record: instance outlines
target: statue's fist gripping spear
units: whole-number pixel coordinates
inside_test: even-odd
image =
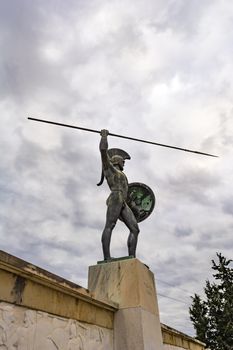
[[[130,156],[125,152],[119,149],[113,149],[113,152],[108,152],[108,143],[107,138],[108,134],[108,130],[101,130],[100,152],[101,154],[103,174],[106,179],[111,192],[107,200],[107,207],[106,222],[102,236],[102,243],[104,259],[107,260],[111,259],[110,252],[110,243],[112,232],[118,219],[124,222],[130,231],[127,243],[129,256],[135,257],[139,230],[138,224],[134,214],[127,203],[128,191],[128,181],[126,176],[123,171],[125,159],[130,159]],[[111,153],[112,157],[110,158]]]

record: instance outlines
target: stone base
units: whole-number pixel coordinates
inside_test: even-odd
[[[95,297],[101,300],[110,300],[119,304],[119,310],[115,313],[114,320],[114,350],[162,350],[163,346],[157,299],[153,273],[143,264],[138,260],[134,258],[132,259],[120,260],[93,266],[89,268],[88,288],[93,292]]]
[[[113,258],[113,257],[107,260],[105,260],[97,261],[97,264],[101,264],[106,263],[119,261],[124,260],[132,259],[135,257],[131,255],[128,256],[126,256],[115,258]]]
[[[160,323],[159,317],[139,307],[134,308],[122,309],[116,312],[114,322],[114,349],[117,350],[125,349],[130,350],[162,350],[162,339]]]

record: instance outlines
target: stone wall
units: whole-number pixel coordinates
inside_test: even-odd
[[[0,250],[0,350],[114,350],[113,339],[117,316],[120,310],[117,300],[111,301],[111,299],[105,300],[93,292],[22,260]],[[164,350],[204,350],[204,344],[165,325],[161,325]],[[148,345],[142,346],[142,350],[157,349],[153,341]],[[144,291],[140,300],[146,299]],[[147,288],[148,294],[151,290]]]
[[[0,349],[11,350],[15,349],[22,350],[97,350],[113,350],[113,331],[109,329],[74,320],[75,319],[68,319],[50,314],[40,311],[32,310],[22,307],[3,302],[0,302]]]
[[[205,344],[199,341],[194,338],[176,330],[166,325],[162,324],[161,323],[162,334],[163,338],[164,350],[185,350],[183,349],[192,350],[204,350],[205,348]]]
[[[113,350],[113,329],[114,313],[117,309],[117,305],[97,300],[94,295],[84,288],[15,257],[4,252],[0,251],[0,350],[100,350]]]

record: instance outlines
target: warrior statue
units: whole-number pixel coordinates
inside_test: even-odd
[[[128,239],[128,249],[129,255],[135,257],[136,253],[136,249],[139,231],[138,223],[144,220],[150,215],[154,208],[155,202],[155,197],[153,191],[145,184],[136,182],[128,184],[128,180],[123,171],[125,159],[130,159],[130,156],[125,151],[116,148],[112,149],[108,149],[107,135],[131,140],[178,150],[207,156],[216,157],[218,156],[211,154],[159,143],[122,135],[110,133],[105,129],[101,131],[62,123],[35,118],[28,117],[28,119],[36,121],[80,130],[90,132],[101,134],[100,149],[102,161],[102,176],[98,186],[102,184],[105,177],[109,186],[111,193],[107,200],[107,211],[106,222],[102,237],[102,242],[104,258],[106,260],[110,260],[110,243],[112,232],[118,219],[124,222],[130,231]]]
[[[130,231],[127,243],[129,255],[135,257],[136,253],[137,239],[138,239],[139,229],[137,221],[132,211],[126,202],[128,194],[128,181],[126,176],[123,171],[125,160],[130,158],[127,154],[122,156],[118,154],[114,155],[110,158],[108,152],[108,141],[107,143],[108,130],[101,130],[101,134],[100,149],[104,176],[106,179],[111,192],[107,200],[107,209],[106,222],[102,237],[102,244],[104,257],[105,261],[111,259],[110,252],[110,243],[112,232],[119,217],[123,221]]]

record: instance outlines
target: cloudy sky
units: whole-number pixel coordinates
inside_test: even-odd
[[[1,149],[0,176],[0,249],[17,256],[86,287],[88,266],[102,260],[101,235],[104,224],[106,207],[105,202],[109,192],[106,183],[101,187],[95,186],[100,177],[101,167],[98,147],[100,135],[28,121],[28,116],[97,129],[107,128],[111,132],[216,154],[220,158],[212,158],[109,137],[109,146],[125,149],[131,156],[124,169],[130,182],[143,182],[152,188],[156,197],[156,207],[152,215],[141,224],[137,255],[155,273],[160,307],[161,321],[190,335],[194,334],[192,326],[188,319],[189,296],[202,291],[205,280],[211,276],[211,261],[219,251],[229,258],[233,257],[233,190],[232,186],[233,116],[233,4],[231,0],[126,0],[122,1],[92,0],[33,0],[9,0],[0,2],[0,102],[1,124],[0,145]],[[112,255],[116,257],[127,255],[126,243],[128,231],[120,222],[114,231],[112,239]]]

